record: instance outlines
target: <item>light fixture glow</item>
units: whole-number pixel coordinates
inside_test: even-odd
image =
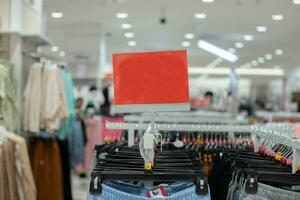
[[[207,18],[207,15],[204,13],[195,13],[195,15],[194,15],[196,19],[203,19]]]
[[[127,23],[122,23],[121,26],[123,29],[128,29],[132,28],[132,25]]]
[[[238,60],[238,56],[227,51],[218,47],[203,40],[199,40],[198,43],[198,47],[202,49],[218,56],[225,59],[226,60],[233,63],[237,61]]]
[[[63,51],[62,50],[59,54],[60,57],[65,57],[66,55],[67,54]]]
[[[272,60],[272,55],[270,54],[266,54],[265,57],[266,60]]]
[[[191,46],[191,43],[188,41],[183,41],[182,44],[183,47],[187,47]]]
[[[300,4],[300,0],[293,0],[293,3],[296,4]]]
[[[63,17],[63,13],[61,12],[52,12],[51,15],[52,18],[62,18]]]
[[[244,35],[243,39],[244,37],[244,40],[248,41],[252,41],[253,40],[253,36],[251,35]]]
[[[127,38],[132,38],[136,35],[132,32],[126,32],[125,34],[124,32],[124,36]]]
[[[280,69],[280,66],[278,65],[276,65],[272,68],[276,69]]]
[[[277,69],[257,68],[236,68],[236,70],[235,70],[237,75],[248,76],[284,76],[285,73],[283,69]],[[229,68],[224,68],[220,67],[216,68],[196,67],[189,67],[188,70],[189,74],[192,75],[204,75],[202,74],[211,75],[221,75],[226,76],[230,73],[231,69]]]
[[[51,47],[52,52],[55,52],[59,51],[59,47],[57,46],[52,46],[52,49]]]
[[[251,63],[252,66],[257,66],[258,64],[259,63],[255,60],[252,60]]]
[[[184,38],[189,39],[194,39],[194,34],[192,33],[186,33],[184,36]]]
[[[283,20],[283,15],[279,14],[275,14],[277,15],[272,15],[272,19],[275,21],[279,21]]]
[[[128,44],[128,46],[136,46],[137,44],[137,42],[135,41],[129,41]]]
[[[275,52],[276,55],[283,55],[283,50],[281,49],[276,49]]]
[[[128,18],[128,13],[118,13],[117,12],[116,17],[120,19],[124,19]]]
[[[259,63],[264,63],[265,61],[266,60],[262,57],[259,57],[258,60]]]
[[[243,48],[244,46],[245,45],[241,42],[236,42],[235,45],[236,48]]]
[[[251,68],[251,64],[250,63],[246,63],[245,66],[247,68]]]
[[[234,48],[229,48],[228,50],[229,52],[234,54],[235,52],[236,54],[236,49]]]
[[[216,0],[202,0],[202,2],[207,3],[211,3],[215,1]]]
[[[267,31],[267,27],[265,26],[257,26],[256,28],[257,32],[266,32]]]

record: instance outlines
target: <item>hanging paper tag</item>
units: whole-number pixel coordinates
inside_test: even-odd
[[[188,68],[187,63],[187,54],[185,50],[180,51],[173,51],[151,52],[137,53],[115,54],[113,56],[113,68],[114,90],[114,101],[113,112],[118,113],[146,112],[165,111],[186,111],[190,110],[189,97]]]

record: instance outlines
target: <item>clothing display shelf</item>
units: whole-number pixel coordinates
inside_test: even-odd
[[[261,139],[265,139],[275,144],[281,144],[293,148],[293,173],[297,171],[297,168],[300,164],[300,139],[292,136],[290,131],[286,130],[281,126],[276,129],[276,126],[272,125],[271,126],[265,125],[219,125],[187,124],[165,123],[163,124],[155,124],[155,128],[162,131],[185,132],[209,132],[213,133],[220,132],[250,133],[252,134],[252,139],[254,143],[255,150],[257,150],[261,143]],[[131,123],[124,122],[120,123],[107,123],[106,125],[109,130],[128,130],[128,145],[131,146],[134,144],[134,134],[135,130],[147,130],[151,124],[147,123]]]

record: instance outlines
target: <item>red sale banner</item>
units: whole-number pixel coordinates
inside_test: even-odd
[[[188,70],[187,59],[187,53],[184,49],[177,51],[146,52],[138,53],[113,54],[113,68],[114,90],[114,112],[118,113],[139,112],[172,111],[186,111],[190,109],[189,98]]]

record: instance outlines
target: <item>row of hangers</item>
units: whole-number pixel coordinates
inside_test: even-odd
[[[208,194],[208,188],[203,171],[201,170],[199,161],[197,155],[194,151],[186,150],[171,150],[157,151],[155,155],[155,161],[152,167],[145,170],[144,165],[144,161],[140,154],[138,147],[126,147],[124,143],[115,145],[113,144],[95,147],[96,155],[97,155],[92,173],[91,174],[92,179],[90,187],[90,192],[93,194],[100,194],[102,190],[102,183],[107,180],[136,181],[142,181],[140,182],[148,181],[162,183],[160,182],[185,181],[191,181],[195,183],[196,187],[196,194],[200,195],[204,195]],[[103,150],[103,148],[106,153],[105,157],[101,157]]]

